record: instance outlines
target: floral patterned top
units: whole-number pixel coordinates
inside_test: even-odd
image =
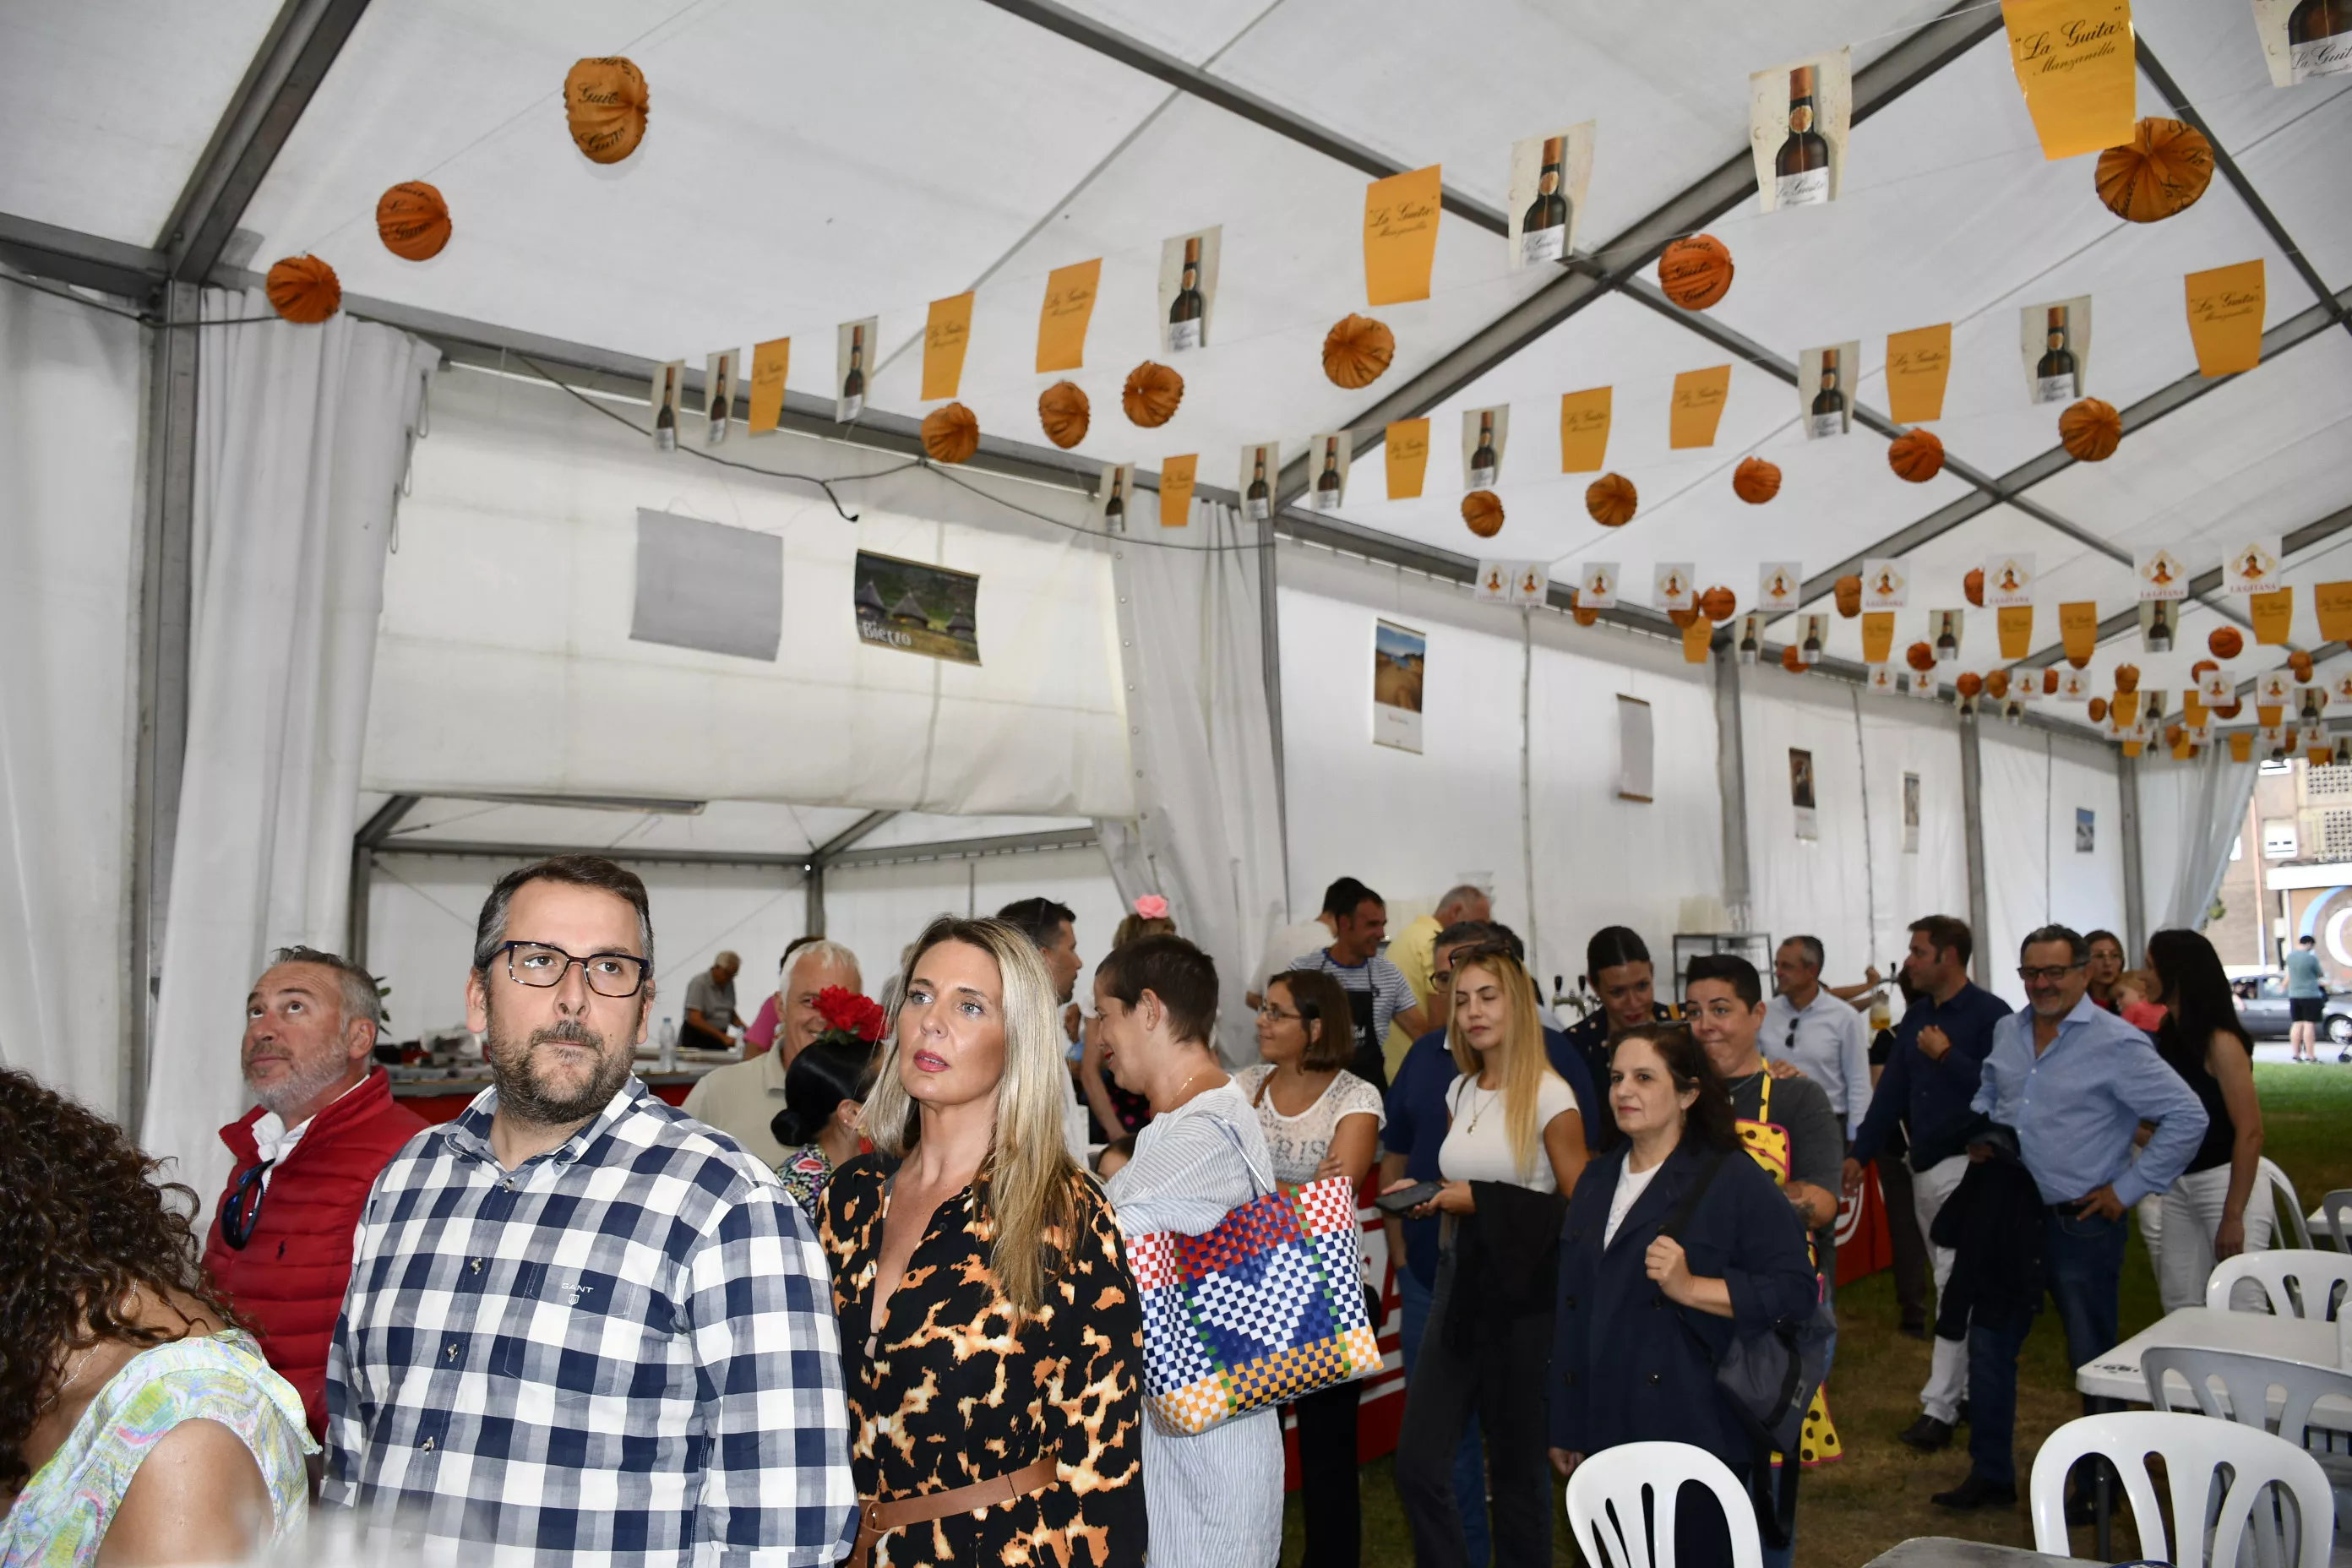
[[[1260,1093],[1274,1067],[1263,1064],[1242,1069],[1232,1076],[1235,1085],[1254,1104],[1273,1162],[1276,1179],[1282,1184],[1303,1184],[1313,1180],[1342,1119],[1352,1114],[1369,1114],[1375,1118],[1376,1130],[1385,1124],[1385,1105],[1378,1088],[1347,1069],[1339,1071],[1316,1101],[1296,1116],[1283,1116],[1275,1107],[1271,1095]]]
[[[155,1345],[133,1357],[99,1391],[65,1441],[32,1478],[0,1522],[0,1568],[68,1568],[95,1562],[114,1516],[140,1465],[163,1436],[184,1421],[205,1418],[227,1427],[242,1440],[259,1468],[273,1507],[270,1545],[290,1541],[306,1521],[309,1499],[304,1456],[319,1451],[309,1436],[299,1394],[268,1365],[255,1340],[240,1331]]]
[[[1073,1256],[1050,1283],[1041,1315],[1017,1324],[987,1262],[995,1230],[979,1184],[940,1203],[887,1304],[884,1327],[873,1332],[871,1312],[892,1162],[866,1154],[840,1166],[825,1190],[820,1237],[833,1268],[851,1426],[851,1459],[861,1500],[889,1500],[965,1486],[1013,1473],[1049,1455],[1057,1461],[1058,1483],[1007,1503],[884,1534],[874,1546],[873,1568],[981,1563],[1133,1568],[1143,1561],[1148,1526],[1140,1460],[1142,1323],[1140,1304],[1109,1207],[1091,1176],[1075,1175],[1081,1224]]]
[[[810,1142],[791,1152],[776,1170],[781,1184],[794,1197],[814,1226],[822,1222],[822,1195],[835,1168],[819,1142]]]

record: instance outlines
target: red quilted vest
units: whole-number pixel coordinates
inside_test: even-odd
[[[312,1434],[323,1435],[325,1362],[352,1271],[354,1232],[374,1180],[395,1152],[427,1123],[394,1100],[387,1074],[373,1068],[369,1077],[316,1115],[293,1152],[271,1172],[258,1222],[246,1248],[233,1250],[222,1238],[219,1215],[239,1179],[259,1161],[252,1127],[264,1112],[258,1106],[220,1132],[237,1162],[215,1211],[205,1249],[205,1267],[228,1304],[255,1332],[270,1364],[301,1394]]]

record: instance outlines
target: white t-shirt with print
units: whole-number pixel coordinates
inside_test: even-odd
[[[1503,1090],[1482,1089],[1473,1075],[1460,1075],[1447,1091],[1449,1127],[1440,1151],[1440,1173],[1447,1180],[1498,1182],[1519,1185],[1542,1194],[1558,1191],[1557,1177],[1542,1146],[1541,1132],[1558,1114],[1580,1110],[1573,1091],[1556,1073],[1547,1068],[1539,1080],[1538,1091],[1537,1140],[1530,1152],[1531,1168],[1518,1168],[1512,1156]]]
[[[1310,1181],[1326,1156],[1341,1119],[1353,1113],[1374,1116],[1377,1128],[1385,1125],[1385,1107],[1378,1089],[1351,1072],[1340,1070],[1313,1104],[1296,1116],[1285,1117],[1276,1110],[1271,1092],[1260,1099],[1260,1087],[1275,1069],[1270,1064],[1245,1068],[1233,1076],[1236,1085],[1255,1104],[1279,1183],[1301,1184]]]

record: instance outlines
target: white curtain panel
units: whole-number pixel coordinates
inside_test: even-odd
[[[132,794],[142,331],[133,321],[10,283],[0,283],[0,525],[6,531],[5,566],[0,566],[0,1059],[111,1116],[118,1108],[125,1018],[128,810]]]
[[[2209,747],[2199,757],[2185,763],[2143,756],[2139,773],[2139,799],[2144,852],[2144,879],[2150,931],[2175,928],[2200,930],[2219,888],[2233,841],[2242,833],[2258,769],[2231,762],[2225,748]]]
[[[236,1064],[243,1001],[268,950],[298,941],[334,948],[344,939],[350,855],[386,552],[409,445],[438,352],[404,333],[340,316],[313,328],[267,320],[206,328],[201,343],[190,652],[190,717],[142,1142],[151,1153],[171,1159],[209,1208],[229,1163],[216,1131],[248,1105]],[[206,321],[271,316],[266,299],[256,291],[206,293]]]
[[[1123,900],[1153,891],[1168,898],[1179,931],[1216,958],[1221,985],[1216,1049],[1231,1066],[1255,1062],[1255,1023],[1244,1000],[1254,964],[1284,915],[1284,852],[1271,725],[1265,688],[1259,574],[1267,568],[1253,525],[1223,505],[1200,501],[1181,531],[1159,528],[1156,496],[1139,499],[1130,534],[1110,546],[1136,801],[1134,819],[1102,818],[1097,826]]]

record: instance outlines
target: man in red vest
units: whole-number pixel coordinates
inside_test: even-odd
[[[278,950],[249,994],[241,1055],[243,1077],[257,1105],[220,1134],[237,1160],[209,1229],[205,1264],[229,1304],[256,1333],[271,1365],[300,1392],[313,1436],[323,1434],[326,1358],[352,1268],[353,1235],[373,1181],[392,1157],[426,1122],[392,1099],[389,1076],[373,1064],[381,1016],[376,983],[364,970],[336,954],[299,946]]]

